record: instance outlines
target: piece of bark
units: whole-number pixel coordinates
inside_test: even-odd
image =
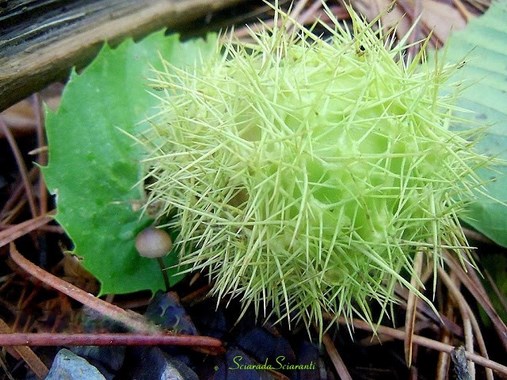
[[[0,0],[0,111],[55,81],[65,79],[72,67],[81,68],[96,55],[105,40],[114,45],[127,37],[138,39],[149,33],[165,27],[176,28],[213,12],[238,3],[243,0],[92,0],[88,1],[70,0]]]

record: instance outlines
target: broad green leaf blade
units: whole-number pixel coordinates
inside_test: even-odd
[[[470,22],[464,30],[453,34],[447,43],[445,58],[450,64],[465,61],[465,65],[455,73],[450,82],[462,82],[464,88],[459,97],[457,105],[474,112],[460,115],[466,118],[474,120],[488,127],[484,136],[478,144],[477,148],[484,153],[507,161],[507,1],[503,0],[494,2],[485,14]],[[499,244],[507,247],[507,207],[483,195],[479,197],[461,217],[467,223]],[[507,204],[507,166],[497,166],[492,170],[479,170],[478,174],[488,183],[486,187],[491,197]],[[458,124],[457,128],[464,128]]]
[[[134,247],[135,235],[152,222],[147,217],[143,217],[132,209],[133,202],[143,200],[143,189],[136,185],[141,178],[140,161],[143,153],[133,140],[120,130],[131,134],[143,126],[144,120],[156,111],[157,99],[149,93],[148,78],[154,76],[152,68],[161,69],[161,57],[173,64],[180,66],[196,62],[197,57],[204,56],[214,47],[214,41],[199,40],[181,43],[177,36],[166,37],[161,32],[148,37],[137,43],[130,40],[113,49],[106,46],[82,74],[73,73],[65,89],[58,112],[47,114],[47,131],[49,151],[49,163],[44,172],[49,189],[57,195],[57,220],[64,228],[74,242],[76,254],[83,258],[83,264],[101,283],[101,294],[117,294],[149,289],[153,291],[164,288],[162,273],[156,261],[140,257]],[[169,254],[166,259],[166,266],[176,264],[175,254]],[[179,279],[169,271],[172,283]]]

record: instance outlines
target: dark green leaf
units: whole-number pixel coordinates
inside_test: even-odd
[[[152,68],[161,68],[161,57],[177,66],[195,62],[199,55],[204,55],[214,47],[214,41],[199,40],[181,43],[177,36],[166,37],[161,32],[148,37],[137,43],[130,40],[113,49],[106,46],[90,66],[81,74],[73,73],[65,89],[61,104],[57,113],[47,113],[47,130],[49,150],[49,165],[43,170],[48,186],[57,196],[58,213],[56,219],[64,228],[75,244],[75,253],[83,258],[83,264],[101,283],[101,294],[125,293],[148,289],[153,291],[164,288],[162,273],[156,261],[140,257],[134,248],[134,240],[137,233],[152,221],[133,210],[133,202],[143,201],[143,189],[139,184],[141,172],[140,167],[142,152],[132,139],[120,130],[131,134],[145,123],[145,119],[156,111],[157,99],[149,93],[148,78],[153,77]],[[176,257],[172,253],[166,257],[166,265],[170,266],[176,264]],[[172,282],[178,281],[173,270],[168,270]]]

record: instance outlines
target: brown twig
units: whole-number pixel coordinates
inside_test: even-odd
[[[0,357],[0,366],[3,370],[8,380],[17,380],[15,379],[14,379],[9,371],[9,370],[4,362],[2,357]]]
[[[18,224],[1,231],[0,232],[0,247],[4,246],[24,235],[48,223],[53,220],[53,214],[47,214],[45,215],[39,216]]]
[[[24,270],[42,282],[55,289],[65,294],[71,298],[95,310],[101,314],[114,320],[122,324],[132,331],[143,333],[154,333],[160,330],[155,326],[146,321],[142,316],[132,312],[127,311],[104,301],[61,279],[45,271],[41,268],[35,265],[25,258],[18,252],[13,243],[10,244],[10,255],[13,261]]]
[[[7,200],[0,211],[0,220],[3,223],[8,223],[16,217],[17,213],[17,209],[27,201],[25,196],[22,198],[24,190],[24,186],[22,181],[16,186],[15,190],[10,193]],[[28,174],[28,179],[30,183],[38,176],[38,167],[32,167]]]
[[[409,291],[406,310],[405,321],[406,340],[404,342],[404,351],[406,364],[410,368],[412,364],[413,346],[412,337],[414,334],[417,306],[417,302],[419,298],[415,292]],[[418,251],[414,259],[414,271],[411,278],[411,285],[413,288],[418,290],[420,286],[419,280],[421,276],[423,259],[423,251]]]
[[[337,350],[333,342],[327,333],[322,336],[322,341],[325,347],[329,357],[331,360],[340,379],[343,380],[353,380],[347,368]]]
[[[448,378],[448,374],[450,365],[450,356],[443,352],[439,352],[435,374],[435,380],[444,380]],[[449,320],[454,320],[455,314],[454,304],[451,299],[447,299],[447,301],[445,304],[444,310],[442,315],[446,316]],[[445,344],[449,344],[452,342],[452,338],[453,334],[449,329],[443,328],[441,331],[440,341]],[[453,274],[452,276],[454,279],[455,277]]]
[[[487,295],[479,284],[472,280],[474,270],[469,264],[467,270],[471,273],[467,274],[462,267],[456,260],[455,258],[448,254],[444,254],[444,259],[446,263],[458,277],[461,282],[478,302],[482,307],[492,322],[505,350],[507,351],[507,327],[496,312]]]
[[[147,334],[113,333],[87,334],[44,333],[12,333],[8,334],[0,334],[0,346],[102,346],[145,346],[162,345],[181,346],[204,347],[222,349],[222,343],[220,340],[210,337],[203,336],[162,334]],[[217,355],[222,350],[216,350]]]
[[[454,4],[456,8],[459,12],[465,19],[468,22],[474,18],[474,16],[470,13],[462,2],[461,0],[453,0],[453,4]]]
[[[468,360],[470,360],[486,368],[490,368],[503,376],[507,376],[507,367],[501,364],[474,353],[466,352],[465,354]],[[447,344],[417,335],[413,335],[413,342],[419,345],[438,351],[445,352],[449,354],[455,349],[455,347]],[[396,330],[396,329],[384,326],[375,326],[375,332],[378,334],[383,334],[388,335],[400,340],[404,340],[406,335],[404,331]],[[355,328],[367,331],[374,332],[374,328],[368,324],[368,323],[358,319],[349,319],[339,318],[338,323],[343,324],[352,323]]]
[[[462,327],[457,324],[453,321],[448,318],[444,315],[438,314],[426,303],[419,302],[417,310],[417,320],[427,320],[433,322],[434,325],[442,325],[445,329],[450,331],[451,333],[459,336],[463,336],[463,331]],[[408,299],[408,290],[399,285],[395,287],[395,292],[397,296],[405,300]],[[406,307],[404,303],[399,303],[402,308]],[[424,280],[421,282],[426,283],[428,280]],[[422,278],[426,277],[424,274]]]
[[[37,378],[41,379],[46,377],[48,373],[48,369],[45,365],[40,359],[30,348],[17,344],[10,345],[11,346],[17,346],[13,348],[16,352],[24,361],[33,372]],[[4,336],[17,335],[15,334],[10,334],[11,330],[7,324],[0,318],[0,337]],[[0,338],[0,346],[5,346],[1,342]]]
[[[34,109],[36,130],[37,140],[37,146],[39,150],[38,155],[37,161],[40,166],[45,166],[47,163],[47,150],[40,149],[45,146],[44,120],[44,116],[42,108],[42,104],[41,99],[39,94],[34,94],[32,98],[33,98],[33,105]],[[47,191],[45,182],[43,176],[39,175],[38,189],[39,195],[39,207],[40,215],[44,215],[47,211]]]
[[[212,284],[207,284],[179,299],[182,304],[190,304],[208,295],[213,286]]]
[[[439,268],[439,275],[448,288],[452,296],[455,300],[459,307],[461,312],[463,321],[465,325],[464,332],[465,330],[465,340],[468,335],[474,337],[470,331],[467,335],[467,330],[473,330],[480,352],[485,358],[489,358],[488,355],[486,345],[481,332],[479,324],[468,303],[450,277],[445,272],[442,268]],[[468,339],[466,346],[467,351],[473,352],[473,340],[469,343],[470,339]],[[493,375],[490,369],[486,369],[486,376],[488,380],[493,380]],[[469,371],[473,379],[475,372],[475,368],[469,368]],[[470,324],[470,327],[467,327],[466,324]]]
[[[471,323],[476,335],[477,344],[481,353],[481,355],[488,359],[489,359],[485,341],[480,329],[477,319],[467,302],[466,306],[467,310],[470,317]],[[493,372],[488,368],[486,368],[486,376],[487,380],[494,380]]]
[[[36,217],[38,213],[35,205],[35,201],[32,189],[31,184],[28,178],[28,172],[21,153],[13,136],[9,129],[3,120],[0,117],[0,127],[3,131],[10,146],[14,156],[22,179],[30,208],[33,217]]]
[[[100,313],[122,324],[131,330],[141,334],[107,334],[103,335],[91,334],[71,334],[67,335],[51,334],[20,334],[0,336],[0,345],[15,345],[19,344],[30,345],[70,345],[73,341],[77,346],[86,344],[93,345],[125,345],[158,344],[194,346],[198,349],[207,347],[216,348],[223,346],[221,341],[210,337],[178,335],[158,334],[159,328],[151,324],[140,315],[125,310],[104,301],[49,273],[38,267],[23,257],[16,249],[13,243],[11,243],[10,254],[13,261],[27,272],[42,282]]]
[[[469,308],[467,308],[468,304],[461,293],[458,287],[451,279],[443,269],[444,268],[439,267],[438,270],[439,276],[442,280],[448,289],[451,296],[454,300],[460,311],[461,317],[463,324],[466,351],[473,353],[474,349],[474,335],[472,329],[472,324],[470,320],[470,316],[468,312]],[[468,370],[473,379],[475,377],[475,368],[472,363],[469,363]]]

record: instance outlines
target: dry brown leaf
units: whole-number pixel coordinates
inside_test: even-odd
[[[423,9],[422,14],[422,21],[433,33],[441,42],[445,42],[449,36],[451,32],[463,29],[466,25],[466,21],[459,11],[453,6],[434,0],[424,0],[422,4]]]
[[[354,0],[350,2],[356,11],[364,16],[367,20],[371,21],[380,14],[385,12],[390,6],[391,0]]]
[[[397,31],[397,36],[400,38],[406,35],[410,29],[412,24],[412,18],[417,19],[418,15],[413,13],[415,12],[415,3],[407,1],[403,3],[405,8],[404,8],[397,3],[393,6],[392,0],[355,0],[350,2],[356,10],[370,21],[376,18],[379,14],[383,14],[381,18],[383,27],[387,30],[396,27]],[[424,31],[426,35],[431,31],[440,42],[445,42],[452,31],[461,30],[466,26],[466,20],[460,11],[453,6],[436,0],[421,0],[422,11],[421,22],[425,29]],[[407,16],[406,12],[410,13]]]

